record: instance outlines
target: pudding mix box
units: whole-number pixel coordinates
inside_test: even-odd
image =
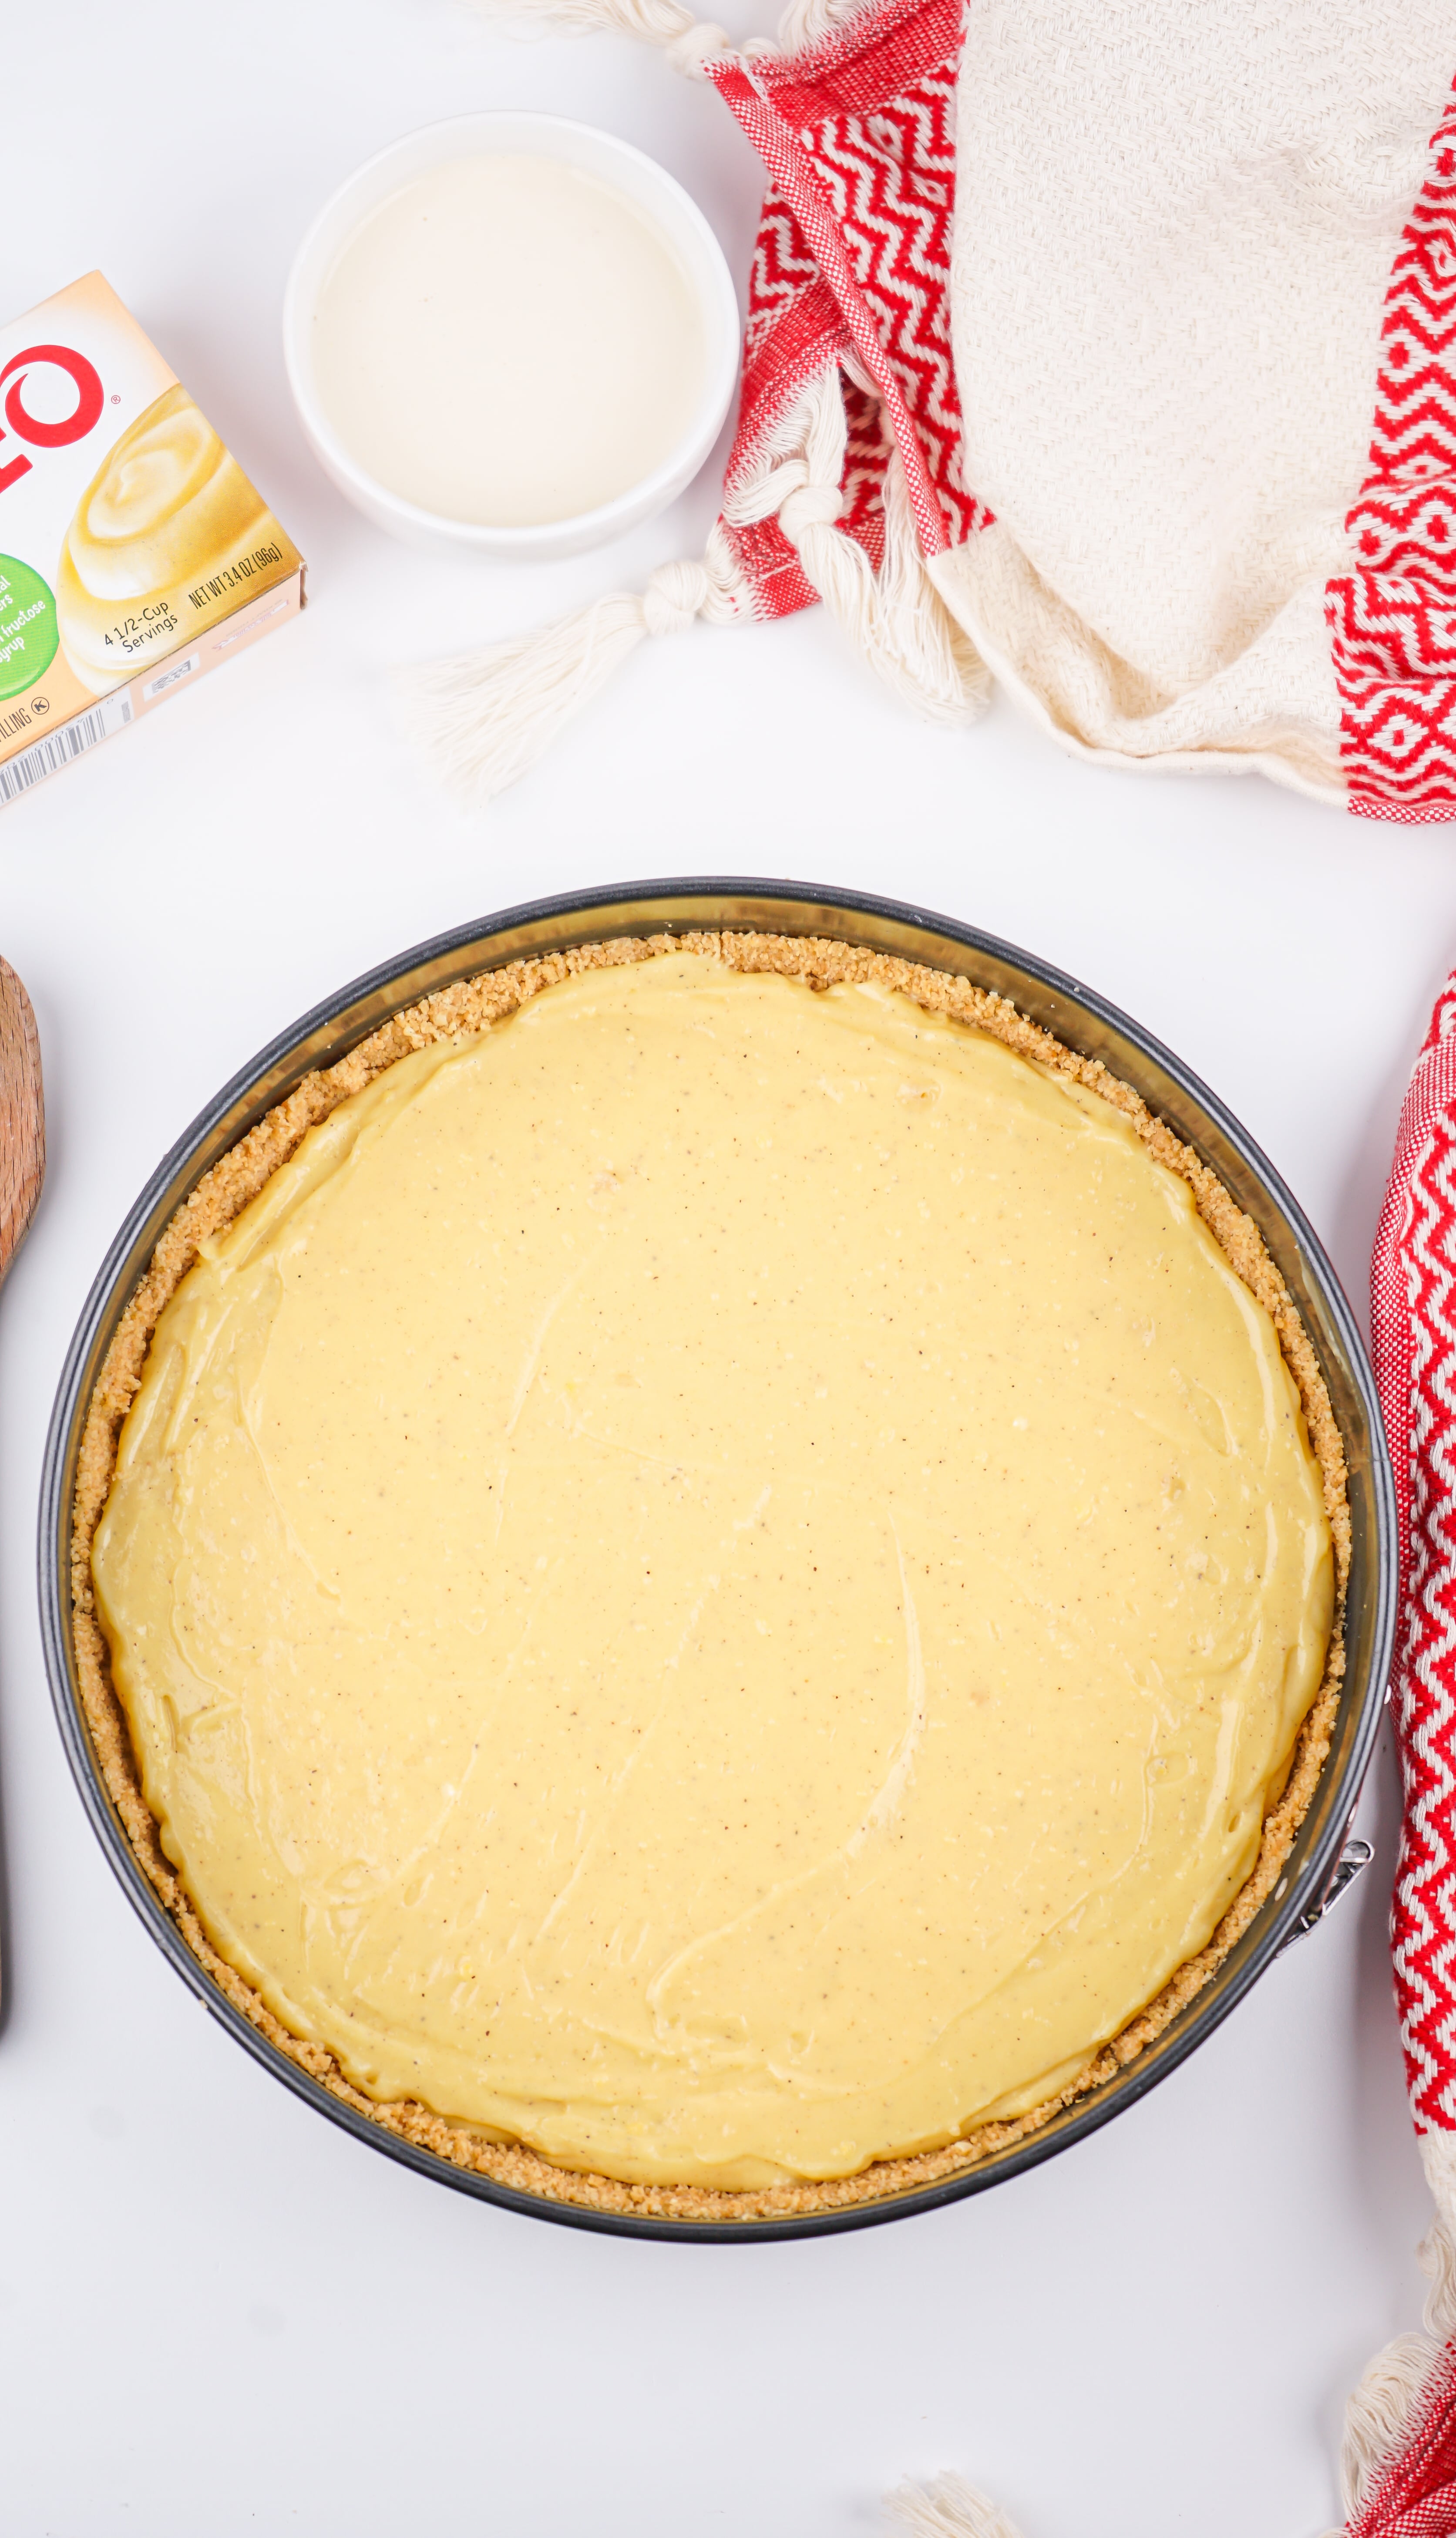
[[[92,273],[0,331],[0,808],[297,613],[303,603],[303,560],[217,434],[99,272]]]

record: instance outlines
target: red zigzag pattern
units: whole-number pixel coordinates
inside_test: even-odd
[[[961,39],[959,0],[890,0],[795,62],[711,63],[708,73],[764,160],[769,177],[752,270],[739,431],[727,473],[728,490],[758,470],[764,434],[826,367],[856,352],[880,390],[874,399],[844,381],[848,437],[840,526],[879,564],[884,546],[883,489],[893,438],[900,449],[921,543],[928,553],[961,541],[991,517],[965,487],[961,466],[961,419],[951,349],[949,280],[955,178],[955,91]],[[816,595],[775,521],[746,530],[723,524],[763,617],[812,604]]]
[[[802,138],[840,224],[854,279],[878,322],[885,349],[916,427],[951,544],[961,544],[983,520],[961,475],[961,414],[951,350],[949,275],[955,177],[955,64],[951,64],[862,122],[840,113]]]
[[[739,427],[725,481],[729,489],[755,471],[763,434],[797,399],[806,384],[845,352],[849,340],[834,300],[822,279],[789,205],[771,184],[764,198],[751,273]],[[891,450],[877,402],[844,381],[847,434],[840,527],[862,545],[878,569],[884,550],[883,484]],[[772,619],[816,603],[818,595],[803,573],[795,551],[774,520],[748,529],[723,523],[761,618]]]
[[[1359,560],[1354,571],[1326,586],[1326,614],[1342,709],[1341,744],[1354,813],[1411,823],[1456,818],[1456,101],[1454,98],[1432,139],[1433,166],[1404,234],[1387,297],[1368,477],[1346,523]]]
[[[1402,1630],[1392,1686],[1405,1787],[1405,1808],[1392,1929],[1397,1995],[1413,2113],[1419,2128],[1456,2128],[1456,982],[1454,977],[1439,1000],[1403,1107],[1393,1169],[1372,1260],[1371,1292],[1375,1365],[1396,1475],[1402,1546]]]

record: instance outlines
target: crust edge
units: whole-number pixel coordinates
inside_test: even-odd
[[[956,2178],[1039,2132],[1053,2117],[1114,2078],[1154,2041],[1211,1979],[1276,1888],[1328,1755],[1345,1673],[1344,1615],[1352,1546],[1345,1452],[1329,1394],[1302,1320],[1257,1228],[1208,1167],[1102,1061],[1081,1057],[993,992],[936,968],[817,937],[695,930],[616,939],[491,969],[430,995],[393,1017],[329,1069],[311,1072],[206,1173],[170,1220],[113,1336],[87,1409],[74,1497],[71,1576],[72,1626],[84,1709],[103,1782],[142,1870],[205,1973],[265,2039],[343,2104],[420,2150],[535,2199],[627,2218],[705,2224],[783,2220],[870,2207]],[[375,2103],[347,2080],[330,2051],[297,2038],[214,1948],[163,1848],[146,1802],[94,1603],[91,1545],[111,1485],[121,1426],[138,1388],[155,1325],[207,1239],[232,1222],[319,1121],[404,1055],[445,1039],[472,1035],[569,975],[687,951],[743,970],[776,970],[818,986],[872,980],[988,1033],[1019,1053],[1086,1086],[1122,1112],[1156,1160],[1187,1181],[1201,1216],[1242,1282],[1269,1312],[1298,1393],[1321,1476],[1337,1570],[1335,1613],[1323,1683],[1299,1732],[1284,1791],[1266,1817],[1255,1866],[1209,1941],[1066,2089],[1017,2118],[984,2123],[941,2150],[877,2162],[850,2178],[735,2190],[627,2182],[558,2167],[520,2144],[494,2141],[412,2101]]]

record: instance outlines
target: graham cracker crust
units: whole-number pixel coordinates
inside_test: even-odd
[[[1327,1757],[1345,1670],[1343,1620],[1352,1547],[1344,1447],[1326,1387],[1302,1321],[1256,1227],[1211,1170],[1101,1062],[1077,1055],[1000,997],[947,971],[821,938],[698,931],[618,939],[494,968],[420,1001],[372,1033],[330,1069],[312,1072],[210,1169],[170,1221],[115,1332],[88,1408],[77,1476],[72,1552],[73,1632],[85,1711],[105,1787],[143,1871],[208,1977],[270,2043],[345,2105],[419,2149],[528,2196],[607,2214],[681,2222],[772,2221],[871,2205],[954,2178],[1024,2140],[1133,2062],[1206,1985],[1275,1890]],[[160,1842],[158,1827],[145,1802],[93,1596],[90,1549],[111,1484],[121,1424],[138,1389],[156,1322],[209,1236],[224,1231],[291,1156],[307,1130],[400,1058],[442,1039],[469,1036],[571,974],[684,951],[713,957],[739,971],[775,970],[818,986],[872,980],[990,1035],[1019,1053],[1092,1090],[1125,1116],[1156,1160],[1188,1182],[1201,1216],[1242,1282],[1269,1312],[1300,1399],[1321,1475],[1337,1569],[1335,1615],[1323,1685],[1299,1734],[1285,1789],[1267,1815],[1254,1870],[1206,1946],[1063,2092],[1016,2119],[984,2123],[941,2150],[878,2162],[848,2179],[730,2191],[690,2185],[632,2184],[557,2167],[526,2148],[443,2119],[416,2102],[375,2103],[348,2081],[329,2051],[297,2038],[214,1948]]]

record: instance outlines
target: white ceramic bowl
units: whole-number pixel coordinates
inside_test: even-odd
[[[734,287],[720,246],[702,212],[673,177],[644,154],[614,136],[568,119],[529,112],[488,111],[455,117],[420,129],[381,151],[345,181],[317,216],[295,259],[284,302],[284,350],[290,383],[309,444],[333,483],[377,526],[413,545],[519,561],[567,557],[606,542],[655,514],[684,490],[708,457],[734,394],[740,358],[740,318]],[[439,164],[486,153],[554,157],[615,186],[654,220],[676,250],[701,309],[706,350],[703,385],[695,413],[677,445],[653,471],[611,501],[575,516],[523,526],[488,526],[431,512],[401,498],[367,474],[351,454],[321,408],[314,381],[313,324],[319,294],[340,250],[367,213],[406,182]]]

